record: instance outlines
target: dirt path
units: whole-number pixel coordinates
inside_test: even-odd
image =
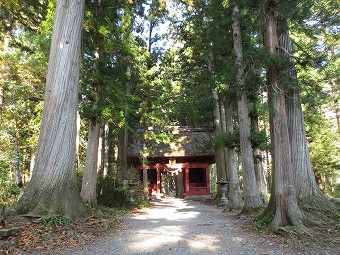
[[[42,254],[78,255],[83,254],[89,255],[120,254],[125,255],[134,254],[181,254],[185,255],[196,254],[219,254],[248,255],[309,254],[330,254],[324,251],[305,251],[294,248],[289,245],[279,242],[277,238],[272,238],[261,236],[257,233],[240,227],[237,223],[235,216],[223,213],[221,209],[195,201],[189,201],[173,198],[175,197],[168,197],[153,203],[153,207],[140,210],[136,213],[125,216],[122,219],[125,223],[122,230],[104,238],[98,242],[75,248],[63,249],[46,252]]]

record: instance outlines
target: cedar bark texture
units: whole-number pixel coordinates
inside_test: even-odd
[[[119,142],[118,147],[118,158],[117,175],[117,179],[121,181],[125,180],[124,179],[129,177],[127,172],[128,172],[127,156],[128,140],[128,127],[125,123],[124,126],[120,129],[118,138]],[[127,111],[125,111],[125,116],[127,116]]]
[[[214,108],[213,112],[214,122],[214,136],[219,136],[222,132],[222,120],[220,104],[220,99],[216,89],[212,88],[212,93],[214,100]],[[217,180],[222,180],[220,179],[226,180],[227,178],[226,169],[225,164],[224,149],[223,147],[222,147],[215,148],[215,150],[216,168],[217,172]]]
[[[237,160],[236,149],[227,147],[226,149],[226,164],[228,175],[229,186],[228,193],[229,202],[228,206],[230,210],[237,210],[242,208],[243,204],[237,170]],[[232,100],[230,96],[226,96],[224,103],[225,112],[226,130],[228,132],[233,132],[234,128],[233,119],[232,104]]]
[[[81,197],[84,203],[88,203],[93,207],[97,207],[97,198],[96,189],[98,170],[98,153],[100,133],[100,126],[97,119],[91,119],[89,124],[88,145],[87,143],[86,157],[81,192]]]
[[[59,214],[73,220],[81,218],[86,216],[86,211],[81,199],[77,184],[76,173],[76,128],[79,76],[81,33],[82,28],[85,0],[58,0],[57,2],[48,70],[45,95],[45,101],[36,157],[32,178],[27,191],[14,206],[10,208],[9,213],[16,214],[27,214],[52,215]]]
[[[270,200],[276,203],[268,206],[275,210],[275,215],[270,227],[275,229],[281,226],[292,225],[302,226],[302,215],[298,206],[295,191],[292,169],[291,153],[290,148],[288,127],[285,102],[285,93],[282,86],[278,80],[279,69],[272,64],[267,67],[267,76],[270,119],[270,128],[273,162],[273,181],[274,199]],[[269,2],[264,11],[263,20],[264,27],[263,32],[264,44],[270,54],[274,57],[278,55],[279,42],[278,27],[278,13],[273,2]]]
[[[239,8],[236,4],[233,9],[233,22],[232,26],[233,30],[233,36],[234,50],[236,57],[236,63],[237,69],[236,80],[238,87],[238,94],[237,98],[238,114],[240,134],[240,147],[241,159],[244,183],[243,189],[244,191],[244,210],[259,208],[263,206],[263,203],[260,197],[257,186],[255,177],[253,155],[250,137],[249,118],[248,110],[247,105],[247,98],[246,93],[244,89],[244,83],[243,79],[244,69],[242,58],[243,53],[242,48],[241,32],[239,18]]]
[[[295,67],[294,59],[292,55],[292,45],[290,36],[288,30],[279,28],[280,33],[279,40],[279,53],[283,56],[287,56],[289,64],[287,68],[281,71],[284,76],[287,80],[287,83],[284,89],[287,91],[286,102],[286,106],[290,145],[292,160],[292,166],[295,185],[295,191],[298,200],[309,206],[325,209],[332,209],[334,206],[325,196],[317,185],[312,167],[307,141],[306,131],[304,123],[304,118],[300,100],[299,88],[297,82],[297,77]],[[284,21],[283,17],[280,18]]]
[[[263,166],[263,153],[261,149],[262,148],[257,147],[253,149],[254,167],[257,185],[257,186],[259,190],[260,196],[264,203],[267,204],[268,202],[268,193],[265,172]],[[258,119],[257,113],[256,115],[251,115],[251,125],[252,129],[259,130]],[[254,107],[256,107],[255,104],[254,102]]]
[[[0,52],[1,56],[1,57],[5,56],[8,52],[11,35],[13,31],[14,25],[13,17],[9,14],[8,13],[7,22],[8,20],[7,25],[4,30],[3,37],[3,47]],[[9,71],[7,66],[3,64],[1,64],[0,69],[0,119],[2,115],[3,104],[4,88],[3,84],[5,84],[6,76],[7,76]]]

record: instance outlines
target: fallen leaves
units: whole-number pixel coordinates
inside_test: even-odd
[[[49,226],[50,227],[39,224],[37,220],[31,219],[19,223],[17,222],[10,223],[9,225],[19,226],[20,229],[13,238],[17,240],[15,250],[28,251],[40,251],[54,249],[62,247],[72,247],[84,244],[90,241],[92,242],[105,233],[114,229],[118,226],[122,224],[122,222],[114,218],[105,219],[93,217],[90,217],[86,222],[68,223],[68,224]],[[16,254],[8,250],[0,251],[0,255],[2,251],[6,254]]]

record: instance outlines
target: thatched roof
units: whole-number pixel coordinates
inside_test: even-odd
[[[201,128],[179,127],[167,127],[163,129],[156,129],[148,130],[148,132],[161,135],[154,137],[164,137],[159,139],[150,139],[147,143],[147,147],[150,152],[149,157],[173,157],[196,156],[213,156],[214,152],[211,143],[211,138],[205,129]],[[128,150],[128,157],[139,157],[141,151],[143,147],[143,130],[137,130],[136,134],[131,138]]]

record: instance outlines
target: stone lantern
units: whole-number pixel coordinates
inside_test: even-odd
[[[128,183],[130,194],[130,202],[133,203],[136,201],[133,199],[134,191],[135,193],[135,188],[137,185],[137,183],[136,182],[132,182],[131,179]]]
[[[221,180],[216,182],[219,186],[220,191],[221,195],[220,200],[219,198],[218,206],[221,207],[226,207],[227,203],[228,205],[228,200],[226,196],[227,190],[227,184],[230,182],[223,180],[223,177]]]

